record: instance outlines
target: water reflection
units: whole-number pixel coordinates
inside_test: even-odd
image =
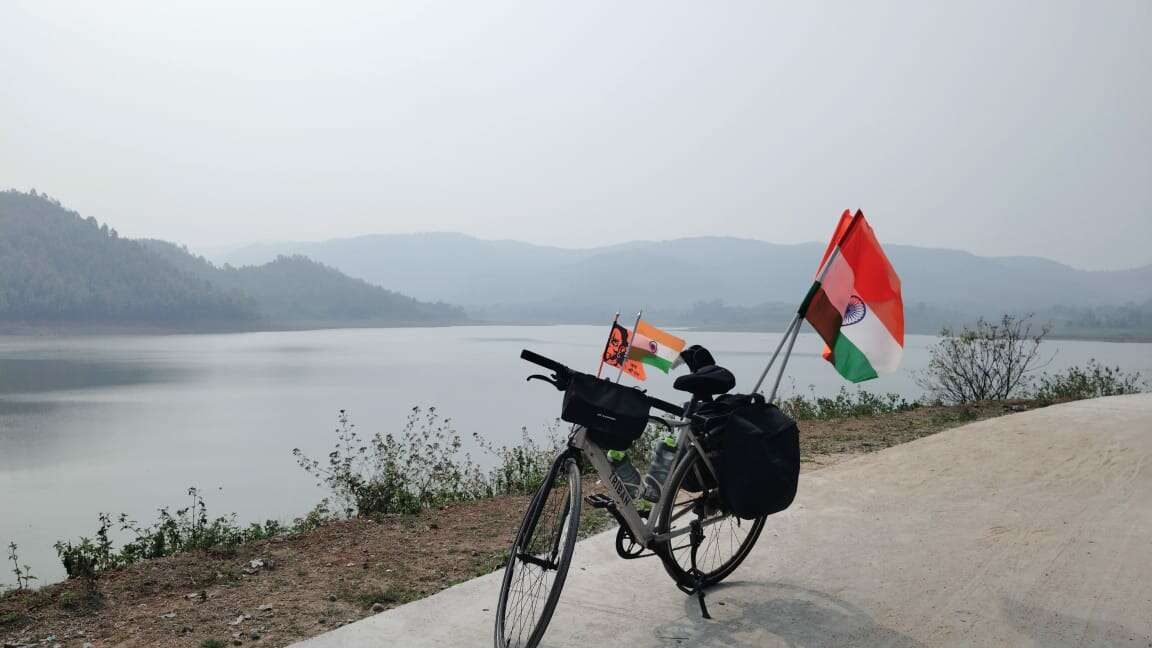
[[[0,357],[0,395],[8,394],[35,393],[152,383],[179,379],[188,372],[171,367],[165,368],[146,364],[112,361],[91,361],[52,357]]]

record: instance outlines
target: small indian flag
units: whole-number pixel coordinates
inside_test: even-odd
[[[900,280],[877,241],[871,228],[860,211],[853,215],[845,211],[824,255],[817,278],[801,308],[802,315],[816,330],[827,345],[823,355],[843,377],[853,382],[861,382],[899,369],[904,343],[904,322]]]
[[[640,319],[636,326],[632,343],[629,353],[629,358],[652,366],[666,373],[678,363],[679,355],[685,345],[685,341],[651,325]]]

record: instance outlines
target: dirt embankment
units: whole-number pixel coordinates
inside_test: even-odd
[[[216,648],[235,645],[280,647],[420,597],[498,568],[530,498],[504,497],[405,516],[390,516],[378,521],[356,519],[335,523],[305,534],[254,543],[226,556],[192,553],[144,562],[100,578],[95,594],[76,581],[48,586],[34,592],[16,592],[0,597],[0,647],[38,646],[110,648]],[[926,407],[884,416],[801,423],[802,454],[806,471],[931,434],[957,425],[1031,407],[1023,402],[999,402],[960,407]]]

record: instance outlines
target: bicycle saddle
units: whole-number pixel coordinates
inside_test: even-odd
[[[703,398],[725,393],[736,386],[735,376],[727,369],[713,364],[700,367],[692,373],[678,377],[673,384],[675,389],[691,393],[693,396]]]

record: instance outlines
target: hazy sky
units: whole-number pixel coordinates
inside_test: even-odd
[[[778,2],[331,2],[318,3],[110,2],[61,3],[6,1],[0,4],[0,187],[37,188],[131,236],[155,236],[199,246],[258,241],[311,240],[376,232],[444,230],[570,246],[712,234],[790,242],[826,239],[843,207],[864,207],[883,241],[960,248],[987,255],[1038,254],[1092,269],[1152,263],[1152,1],[1085,2]]]

